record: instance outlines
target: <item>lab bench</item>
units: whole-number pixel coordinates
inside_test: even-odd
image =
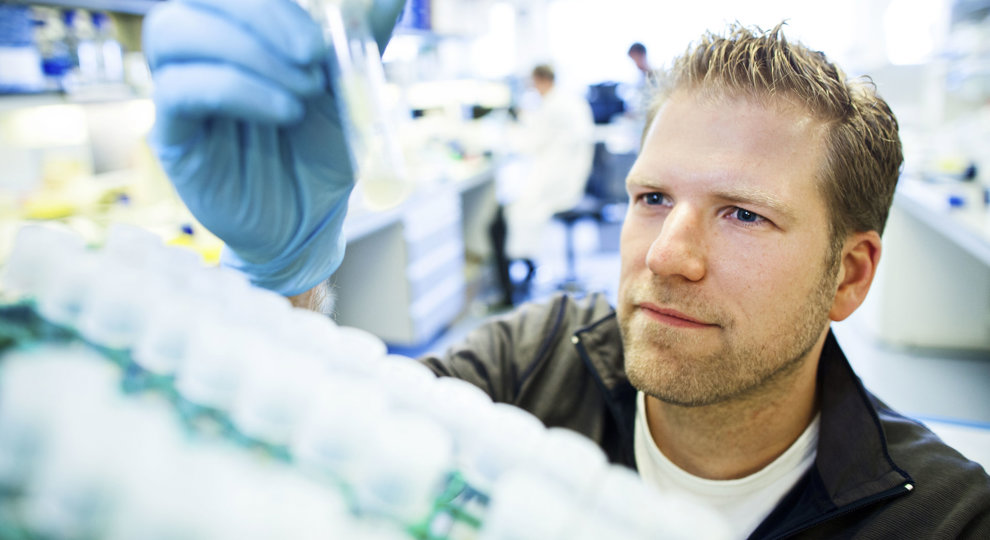
[[[343,231],[347,242],[345,259],[332,278],[335,297],[334,315],[339,324],[361,328],[378,336],[391,345],[411,347],[425,343],[450,324],[465,308],[468,288],[465,261],[466,251],[486,251],[488,222],[496,206],[495,185],[496,165],[486,164],[461,177],[417,191],[398,207],[378,212],[362,211],[352,203]]]
[[[975,183],[933,184],[905,178],[901,180],[890,213],[884,239],[884,248],[876,281],[864,308],[872,316],[865,319],[872,322],[874,334],[884,342],[899,347],[945,350],[979,351],[990,357],[990,212],[984,202],[980,185]],[[949,204],[950,196],[963,204]]]

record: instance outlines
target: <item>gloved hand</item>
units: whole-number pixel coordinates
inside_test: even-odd
[[[341,228],[355,180],[336,104],[327,84],[325,64],[328,55],[320,27],[292,0],[172,0],[153,9],[144,22],[144,49],[154,77],[157,118],[150,140],[165,170],[194,217],[226,243],[221,262],[245,273],[255,284],[290,296],[305,292],[333,274],[343,258],[344,246]],[[373,0],[370,25],[383,51],[405,0]]]

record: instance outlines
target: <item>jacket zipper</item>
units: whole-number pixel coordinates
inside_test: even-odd
[[[818,525],[883,500],[911,492],[914,488],[913,483],[906,483],[888,490],[862,499],[837,509],[830,513],[826,514],[792,529],[784,533],[770,537],[775,540],[791,537]]]
[[[591,362],[579,333],[576,333],[571,336],[571,341],[577,350],[582,361],[592,374],[592,378],[602,393],[602,394],[610,413],[615,421],[618,429],[622,432],[624,440],[632,441],[632,433],[626,433],[627,429],[621,411],[617,410],[617,406],[610,391],[606,388],[604,383],[598,375]],[[625,459],[630,461],[630,465],[633,470],[637,470],[634,453],[631,447],[622,446],[623,453],[626,454]]]

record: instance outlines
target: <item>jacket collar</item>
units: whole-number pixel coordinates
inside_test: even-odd
[[[818,386],[821,409],[821,419],[816,467],[827,499],[837,508],[888,491],[911,481],[910,476],[894,463],[888,452],[886,439],[877,412],[874,398],[864,387],[850,366],[833,333],[829,330],[818,367]],[[608,394],[609,407],[618,424],[625,427],[623,435],[628,438],[623,445],[632,456],[635,409],[635,391],[626,377],[617,318],[613,313],[576,333],[584,347],[587,363]]]
[[[887,491],[910,481],[909,475],[894,463],[888,451],[886,438],[875,406],[876,398],[866,390],[848,362],[830,329],[822,354],[818,371],[818,387],[822,413],[816,466],[830,500],[838,507]]]

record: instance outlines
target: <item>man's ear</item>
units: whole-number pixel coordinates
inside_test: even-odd
[[[851,315],[863,302],[871,286],[881,256],[881,242],[879,234],[875,231],[869,231],[851,234],[846,240],[842,249],[838,280],[838,288],[829,313],[830,320],[841,321]]]

